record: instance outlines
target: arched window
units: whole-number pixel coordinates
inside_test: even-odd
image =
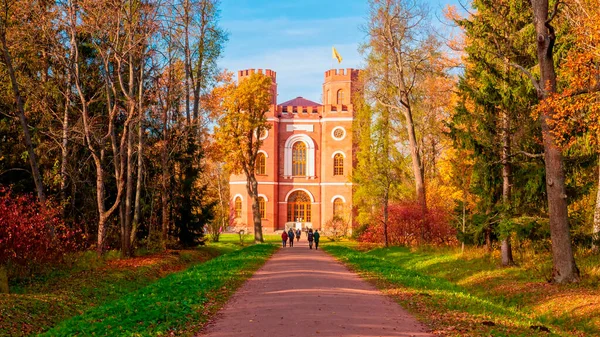
[[[239,196],[235,198],[234,204],[235,216],[236,218],[240,218],[242,213],[242,203],[241,196],[240,198]]]
[[[336,176],[345,174],[343,173],[344,169],[344,158],[342,154],[341,153],[337,153],[334,157],[334,175]]]
[[[265,205],[266,206],[265,198],[261,197],[259,197],[259,209],[261,217],[261,219],[265,219],[266,217]]]
[[[330,92],[329,88],[326,92],[325,103],[326,104],[330,104]]]
[[[311,222],[311,200],[309,196],[303,191],[296,191],[289,196],[288,201],[288,205],[287,222],[297,221],[306,222]]]
[[[344,94],[342,89],[341,89],[337,91],[337,103],[335,103],[339,105],[343,104]]]
[[[265,175],[266,173],[266,157],[264,153],[259,153],[256,160],[255,173],[258,175]]]
[[[336,216],[342,216],[344,203],[342,199],[340,198],[336,198],[333,203],[333,215]]]
[[[293,145],[292,150],[292,176],[306,176],[306,143],[299,141]]]

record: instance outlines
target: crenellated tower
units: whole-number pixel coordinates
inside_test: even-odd
[[[272,99],[271,103],[272,107],[269,117],[273,116],[272,114],[276,111],[277,101],[277,87],[276,72],[270,69],[246,69],[238,71],[238,83],[244,79],[250,76],[255,73],[264,74],[272,78],[271,95]]]
[[[359,70],[350,68],[345,69],[331,69],[325,72],[325,75],[323,87],[323,94],[324,113],[326,114],[330,112],[352,111],[352,94],[357,82],[359,74]]]

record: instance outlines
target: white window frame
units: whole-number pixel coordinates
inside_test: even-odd
[[[315,178],[315,144],[311,137],[307,135],[303,134],[297,134],[289,137],[286,141],[284,149],[284,176],[288,177],[292,177],[292,149],[295,143],[299,142],[303,142],[306,146],[307,151],[306,170],[306,178]]]

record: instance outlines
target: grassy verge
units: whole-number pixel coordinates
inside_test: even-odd
[[[324,244],[325,250],[374,283],[386,293],[392,296],[406,308],[432,327],[435,332],[448,336],[546,336],[550,335],[567,336],[583,336],[600,335],[600,294],[597,283],[561,286],[548,284],[542,276],[521,267],[500,268],[486,255],[467,256],[451,251],[428,251],[412,252],[406,248],[394,247],[362,251],[353,243]]]
[[[221,256],[183,271],[171,274],[148,286],[126,295],[115,301],[96,307],[79,316],[66,320],[47,332],[42,336],[75,336],[79,335],[114,336],[146,336],[190,334],[199,330],[209,317],[224,304],[232,293],[257,269],[265,262],[276,249],[274,245],[263,244],[250,246]]]
[[[124,260],[118,259],[118,253],[108,253],[104,259],[100,260],[95,257],[95,252],[85,252],[74,257],[71,265],[57,268],[53,271],[34,278],[19,281],[11,285],[11,294],[0,295],[0,336],[23,336],[43,332],[61,321],[80,314],[93,307],[115,300],[128,293],[144,287],[169,274],[240,248],[233,245],[219,244],[197,249],[148,255]]]

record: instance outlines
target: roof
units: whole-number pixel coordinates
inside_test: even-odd
[[[291,100],[278,104],[278,106],[300,106],[304,107],[313,106],[321,106],[321,104],[311,101],[299,96]]]

